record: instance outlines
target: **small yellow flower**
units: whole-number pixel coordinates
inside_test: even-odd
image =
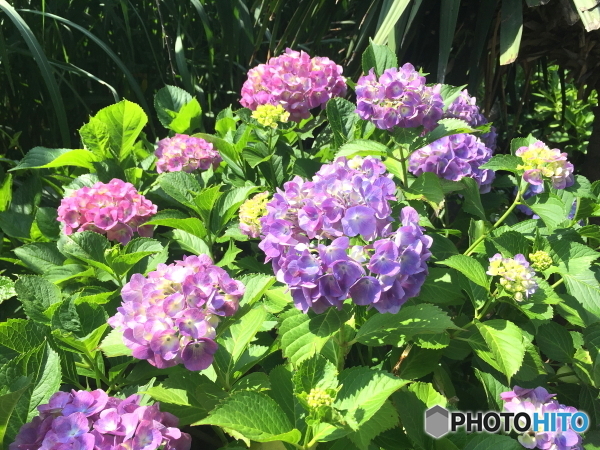
[[[333,399],[325,390],[318,388],[313,388],[310,392],[307,397],[307,403],[310,409],[316,409],[322,406],[331,406],[333,403]]]
[[[544,251],[538,251],[529,255],[530,261],[532,262],[531,267],[537,271],[543,271],[549,268],[553,263],[552,259],[548,253]]]
[[[252,112],[251,117],[255,119],[262,125],[266,127],[277,128],[279,122],[284,123],[288,121],[290,114],[284,110],[284,108],[280,105],[275,106],[270,104],[265,104],[257,106],[256,110]]]
[[[254,238],[259,237],[261,228],[260,218],[267,213],[266,205],[268,201],[269,193],[270,192],[266,191],[256,195],[252,198],[245,201],[241,206],[239,212],[240,228],[244,234]]]

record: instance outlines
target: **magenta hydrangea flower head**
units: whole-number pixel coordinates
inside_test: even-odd
[[[416,127],[423,126],[427,130],[432,130],[443,116],[443,102],[440,92],[441,85],[431,87],[425,86],[425,79],[410,63],[406,63],[400,69],[392,68],[385,70],[378,80],[372,68],[367,75],[360,77],[356,86],[357,104],[356,112],[362,119],[371,121],[380,129],[390,130],[396,127]]]
[[[218,346],[214,340],[216,334],[215,330],[221,317],[233,315],[237,311],[239,300],[246,289],[241,282],[232,279],[223,268],[215,266],[208,255],[186,256],[181,260],[169,265],[159,263],[157,270],[150,272],[146,277],[135,273],[121,291],[123,301],[116,314],[107,321],[114,328],[122,332],[125,345],[131,349],[134,358],[145,359],[151,364],[161,369],[183,363],[188,370],[198,371],[206,369],[211,365]]]
[[[473,178],[480,187],[480,193],[489,193],[495,175],[493,170],[479,168],[492,158],[492,151],[487,147],[476,136],[469,134],[456,134],[441,138],[426,146],[413,152],[409,158],[409,171],[417,177],[424,172],[435,173],[438,177],[454,181],[458,181],[465,177]]]
[[[567,159],[567,153],[561,153],[559,149],[551,149],[541,141],[537,140],[532,144],[528,146],[523,146],[516,150],[515,154],[522,159],[523,163],[517,167],[524,170],[523,179],[527,182],[533,185],[542,185],[545,178],[552,182],[554,189],[563,189],[570,186],[575,182],[573,177],[574,167]]]
[[[475,127],[487,124],[488,120],[481,113],[479,108],[476,103],[476,98],[470,96],[466,89],[460,92],[460,94],[449,106],[444,113],[444,118],[456,118],[466,121],[471,127]],[[494,151],[496,150],[497,133],[494,127],[491,127],[490,131],[480,136],[481,141],[485,144],[485,146]]]
[[[500,276],[500,283],[506,291],[512,294],[517,301],[521,301],[533,294],[537,290],[538,286],[535,280],[535,271],[531,268],[529,263],[522,254],[518,254],[513,258],[504,258],[498,253],[489,259],[490,264],[486,273],[492,276]]]
[[[324,107],[328,100],[334,97],[345,96],[347,88],[346,80],[342,75],[343,69],[328,58],[324,57],[311,57],[303,51],[294,51],[288,48],[283,55],[269,59],[266,64],[261,64],[248,71],[248,78],[242,87],[240,104],[254,111],[260,105],[270,104],[275,106],[280,105],[290,114],[290,120],[297,122],[310,117],[310,109],[318,107]]]
[[[108,184],[98,182],[91,187],[83,187],[74,191],[62,200],[58,210],[57,220],[63,224],[63,230],[66,236],[78,231],[92,231],[106,235],[109,240],[118,241],[123,244],[128,243],[136,232],[142,237],[152,237],[153,227],[141,225],[152,217],[157,211],[157,206],[136,191],[133,185],[118,179],[112,179]]]
[[[576,408],[563,405],[554,399],[555,394],[549,394],[545,388],[539,387],[532,389],[527,389],[515,386],[512,391],[504,392],[499,395],[504,402],[504,410],[513,413],[524,413],[530,415],[532,424],[535,415],[543,422],[544,414],[554,413],[555,422],[555,424],[550,424],[549,430],[541,430],[535,431],[531,428],[517,437],[523,447],[530,449],[538,448],[548,450],[582,450],[582,440],[580,435],[571,428],[570,420],[563,428],[562,420],[559,414],[563,412],[573,414],[578,412]],[[552,427],[556,431],[551,431]]]
[[[220,154],[213,148],[213,144],[208,142],[201,138],[181,134],[177,134],[170,138],[166,138],[159,141],[155,154],[158,159],[156,166],[158,173],[169,172],[184,171],[190,173],[196,170],[200,170],[204,171],[210,168],[216,169],[222,161]]]
[[[169,413],[161,412],[158,402],[151,406],[140,406],[140,395],[133,395],[125,399],[110,397],[102,390],[91,391],[74,391],[68,392],[57,392],[50,398],[48,403],[38,406],[39,415],[30,422],[22,426],[13,443],[9,444],[9,450],[153,450],[160,448],[167,450],[189,450],[191,446],[191,436],[181,432],[178,427],[178,419]]]
[[[351,298],[356,304],[373,306],[381,312],[397,312],[407,299],[418,295],[427,273],[426,261],[430,256],[431,239],[423,234],[416,211],[408,206],[402,210],[402,226],[394,234],[391,229],[391,209],[389,203],[394,197],[396,186],[385,173],[386,169],[380,160],[370,157],[356,157],[350,160],[339,158],[332,164],[324,165],[310,182],[298,177],[284,185],[284,190],[279,190],[267,205],[267,214],[261,218],[262,230],[260,247],[272,263],[277,279],[289,286],[296,307],[306,313],[310,308],[319,313],[332,306],[341,308],[344,300]],[[350,238],[354,238],[355,245],[350,245]]]

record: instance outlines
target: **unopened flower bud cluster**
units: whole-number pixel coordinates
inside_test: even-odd
[[[239,213],[240,228],[243,233],[250,237],[255,238],[259,237],[261,229],[260,218],[267,213],[266,205],[269,199],[269,192],[263,192],[256,195],[252,198],[245,201],[240,208]]]
[[[306,400],[308,405],[310,409],[317,409],[323,406],[331,406],[333,403],[333,399],[325,390],[318,388],[313,388],[308,395]]]
[[[279,123],[287,123],[290,116],[290,113],[284,110],[284,108],[280,105],[265,104],[263,105],[258,105],[251,115],[252,118],[256,119],[258,123],[266,127],[277,128]]]
[[[549,268],[553,264],[553,260],[547,252],[540,250],[530,254],[529,258],[531,262],[531,267],[535,270],[540,272],[545,270]]]

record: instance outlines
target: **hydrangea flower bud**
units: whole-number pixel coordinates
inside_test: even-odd
[[[515,300],[521,301],[533,294],[537,290],[538,286],[534,279],[535,271],[529,267],[529,263],[522,254],[518,254],[513,258],[504,258],[498,253],[489,259],[490,264],[488,268],[487,274],[493,276],[500,276],[500,283],[506,291],[513,294]]]
[[[90,187],[83,187],[74,191],[68,196],[63,198],[59,207],[57,220],[63,224],[63,230],[66,236],[78,231],[92,231],[106,235],[109,240],[116,240],[123,244],[129,243],[135,232],[144,237],[151,237],[153,232],[153,226],[143,226],[157,211],[157,206],[138,193],[133,185],[118,179],[113,179],[107,184],[99,182]]]
[[[146,277],[135,273],[121,291],[123,301],[116,314],[108,320],[109,325],[123,333],[123,343],[132,350],[134,358],[145,359],[152,365],[159,368],[169,367],[182,363],[187,369],[195,371],[204,370],[210,366],[218,346],[214,340],[220,317],[233,315],[237,310],[239,300],[246,289],[241,282],[234,280],[221,268],[213,265],[212,260],[206,255],[186,256],[181,260],[169,265],[159,264],[157,270],[150,272]]]
[[[545,388],[526,389],[515,385],[513,390],[501,393],[500,397],[504,402],[504,410],[515,414],[522,413],[528,414],[533,424],[533,416],[537,415],[543,420],[543,414],[554,413],[556,423],[549,426],[557,431],[543,430],[536,432],[531,429],[518,436],[518,440],[525,448],[532,449],[581,450],[582,437],[572,429],[569,421],[564,432],[559,413],[568,413],[573,414],[577,412],[576,408],[563,405],[553,398],[555,394],[549,394]]]
[[[263,104],[265,105],[258,105],[251,115],[252,118],[256,119],[258,123],[266,127],[277,128],[278,126],[278,122],[284,123],[288,122],[290,116],[289,112],[285,111],[281,105]]]
[[[9,450],[63,450],[67,449],[90,450],[155,450],[159,448],[166,450],[189,450],[191,446],[191,438],[189,434],[181,432],[178,428],[178,419],[170,413],[160,411],[159,403],[149,406],[140,406],[140,395],[133,395],[125,399],[110,397],[101,389],[92,392],[71,390],[71,392],[56,392],[47,403],[38,406],[39,415],[21,427],[13,443],[9,444]]]
[[[313,388],[308,395],[306,400],[308,405],[310,409],[317,409],[323,406],[332,406],[334,399],[324,390],[320,388]]]
[[[266,203],[268,202],[269,192],[265,191],[256,195],[252,198],[245,201],[241,206],[239,212],[240,228],[243,234],[253,238],[259,237],[261,228],[261,224],[259,219],[267,213]]]
[[[177,134],[170,138],[166,138],[159,141],[155,154],[158,159],[156,166],[158,173],[182,171],[190,173],[196,170],[207,170],[211,167],[216,170],[222,160],[220,154],[213,149],[213,144],[208,142],[203,139],[181,134]]]
[[[540,250],[530,254],[529,256],[531,263],[531,267],[535,270],[540,272],[545,270],[549,268],[553,264],[553,260],[547,252]]]
[[[570,186],[575,182],[573,177],[574,167],[571,163],[567,161],[567,153],[561,153],[559,149],[551,149],[541,141],[539,140],[528,146],[521,147],[514,153],[524,161],[517,168],[525,171],[522,178],[527,182],[533,185],[543,185],[543,179],[549,179],[555,189],[563,189]]]
[[[260,248],[264,251],[279,281],[288,285],[297,308],[305,312],[312,308],[317,314],[333,306],[341,308],[345,299],[352,298],[355,304],[372,306],[381,312],[396,313],[407,299],[418,294],[428,272],[426,263],[430,256],[431,238],[423,234],[423,229],[418,225],[419,216],[412,207],[404,207],[401,213],[401,227],[392,233],[390,201],[395,199],[396,186],[386,174],[386,168],[379,159],[356,157],[349,161],[345,158],[338,158],[334,163],[322,166],[310,182],[297,177],[284,185],[284,190],[279,190],[267,205],[267,214],[260,219],[262,226]],[[350,238],[362,241],[364,245],[350,245]]]
[[[346,79],[342,76],[343,68],[324,56],[311,58],[307,53],[294,51],[288,48],[281,56],[271,58],[266,64],[262,64],[248,71],[248,78],[242,87],[240,104],[252,110],[256,110],[259,105],[279,105],[290,114],[290,120],[297,122],[310,117],[310,109],[318,107],[324,107],[329,99],[346,95]]]
[[[428,145],[413,152],[409,158],[409,171],[417,177],[424,172],[431,172],[442,178],[454,181],[458,181],[465,177],[473,178],[480,187],[480,193],[490,192],[491,185],[495,177],[494,171],[487,169],[479,169],[484,164],[492,157],[492,151],[488,148],[476,137],[470,134],[456,134],[439,139]]]
[[[476,98],[470,96],[467,90],[465,88],[460,94],[449,106],[444,113],[444,118],[454,118],[464,120],[472,127],[476,127],[487,124],[488,120],[484,117],[476,103]],[[489,132],[481,135],[480,138],[484,145],[493,151],[496,151],[497,132],[492,126]]]
[[[406,128],[423,126],[427,130],[432,130],[443,116],[443,102],[440,92],[441,85],[430,87],[425,85],[425,79],[410,63],[406,63],[400,69],[392,68],[385,70],[378,80],[372,68],[367,75],[360,77],[356,86],[357,104],[356,112],[362,119],[372,121],[378,128],[388,130],[398,127]]]

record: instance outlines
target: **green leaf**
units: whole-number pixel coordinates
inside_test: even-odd
[[[29,239],[33,221],[33,217],[28,214],[10,211],[0,212],[0,229],[5,235],[20,239]]]
[[[215,425],[221,427],[227,432],[236,437],[249,441],[263,442],[282,441],[294,444],[298,443],[301,437],[301,432],[293,427],[284,412],[275,401],[265,394],[251,391],[237,391],[232,394],[214,409],[207,418],[202,420],[194,425]]]
[[[240,306],[251,305],[258,301],[275,282],[275,277],[264,274],[250,274],[238,279],[245,285],[245,292],[240,302]]]
[[[322,356],[317,354],[301,362],[293,376],[294,390],[297,393],[310,393],[313,388],[319,388],[324,390],[329,389],[335,389],[338,387],[337,372],[336,366]]]
[[[476,322],[476,326],[492,354],[498,368],[509,380],[518,371],[522,364],[525,353],[525,346],[523,343],[523,337],[521,329],[511,322],[506,320],[499,319],[495,319],[484,322]],[[473,348],[476,352],[478,348]]]
[[[505,65],[513,63],[516,59],[519,51],[523,29],[523,16],[522,12],[523,6],[521,0],[503,0],[501,10],[500,43],[500,65]]]
[[[445,198],[439,179],[434,173],[428,172],[424,172],[411,184],[409,189],[404,189],[407,193],[407,198],[411,199],[417,199],[426,200],[438,206]]]
[[[25,353],[38,346],[45,340],[45,329],[33,321],[22,319],[9,319],[0,323],[0,345],[12,349],[19,353]]]
[[[530,208],[542,219],[547,227],[551,231],[558,227],[558,225],[567,220],[567,215],[565,212],[565,205],[560,199],[553,195],[548,193],[544,193],[533,196],[525,201]]]
[[[350,427],[356,430],[369,420],[383,405],[390,395],[409,382],[398,378],[386,372],[358,366],[347,369],[339,373],[339,381],[342,386],[334,403],[334,408],[344,411],[343,415]]]
[[[159,90],[154,97],[154,104],[158,118],[162,125],[167,129],[176,115],[181,109],[181,108],[192,100],[192,96],[185,90],[175,86],[167,85]]]
[[[292,364],[296,365],[305,359],[309,358],[320,351],[328,340],[338,331],[343,323],[347,320],[347,314],[343,311],[339,311],[334,308],[330,308],[325,312],[318,315],[311,313],[305,314],[295,309],[289,311],[282,315],[283,320],[279,328],[279,334],[284,357],[289,358]]]
[[[460,192],[464,197],[463,210],[483,220],[486,220],[485,212],[480,197],[479,187],[476,181],[473,178],[465,177],[460,181],[466,188]]]
[[[138,105],[127,100],[123,100],[116,104],[103,108],[96,114],[95,118],[106,124],[109,137],[109,144],[114,153],[121,161],[125,159],[133,149],[133,145],[148,121],[148,119],[142,108]]]
[[[563,278],[568,292],[582,305],[585,313],[581,316],[587,326],[600,320],[600,286],[598,280],[598,275],[592,271],[587,269],[576,273],[562,273]]]
[[[363,73],[367,74],[373,68],[377,76],[380,76],[386,69],[399,67],[396,55],[391,50],[387,45],[378,45],[375,43],[371,43],[364,52],[362,56],[362,67]],[[387,38],[387,34],[380,37]]]
[[[14,288],[14,281],[9,278],[4,276],[0,276],[0,303],[16,295],[16,292]]]
[[[461,288],[459,284],[458,275],[453,269],[439,268],[434,268],[429,269],[429,273],[421,289],[418,299],[432,303],[441,304],[451,304],[455,302],[463,302],[464,297]]]
[[[197,237],[202,239],[206,237],[207,231],[203,223],[197,218],[192,218],[177,210],[163,210],[153,216],[151,220],[145,223],[144,225],[150,225],[165,226],[177,229],[182,230]]]
[[[336,157],[345,157],[349,158],[355,156],[386,156],[391,150],[385,145],[375,141],[363,139],[358,139],[346,143],[341,146],[336,154]]]
[[[468,123],[460,119],[450,118],[438,120],[437,126],[434,130],[415,140],[410,146],[410,150],[416,150],[426,146],[443,137],[456,134],[469,133],[476,131],[468,125]]]
[[[48,323],[48,318],[43,314],[50,306],[61,301],[61,292],[55,285],[41,276],[33,275],[23,275],[15,282],[15,290],[19,299],[23,305],[23,309],[30,318],[41,323]]]
[[[177,172],[169,172],[161,174],[158,179],[158,184],[164,192],[176,201],[185,206],[197,212],[197,207],[194,199],[201,190],[201,186],[193,175],[182,171]]]
[[[195,196],[194,201],[196,205],[196,210],[201,217],[205,224],[205,225],[209,226],[211,223],[211,216],[217,202],[223,193],[220,190],[220,186],[212,186],[212,187],[204,189],[197,195]]]
[[[355,340],[365,345],[376,346],[384,344],[393,345],[401,345],[405,339],[410,339],[413,335],[424,334],[435,335],[443,332],[448,329],[456,327],[446,313],[435,305],[425,304],[403,306],[397,314],[377,314],[368,319],[360,328],[357,333]]]
[[[489,291],[490,278],[486,273],[485,269],[480,262],[473,258],[463,255],[454,255],[447,259],[437,262],[453,268],[460,272],[473,282]]]
[[[9,421],[13,412],[22,396],[30,386],[30,379],[26,377],[20,377],[19,379],[13,382],[11,386],[5,386],[8,388],[8,392],[0,395],[0,448],[4,448],[2,444],[6,433]]]
[[[268,393],[284,411],[286,415],[293,425],[300,430],[303,431],[306,426],[304,419],[306,412],[294,394],[294,385],[292,379],[292,373],[283,366],[277,366],[270,372],[269,377],[271,389]]]
[[[99,347],[106,357],[131,356],[133,352],[123,343],[123,332],[115,329],[110,332],[102,341]]]
[[[177,133],[187,134],[187,135],[191,134],[197,129],[201,128],[201,117],[202,109],[198,101],[194,97],[191,101],[184,105],[171,122],[169,128]]]
[[[255,193],[259,188],[255,186],[246,186],[244,187],[234,188],[226,192],[218,197],[214,206],[216,213],[211,215],[211,229],[215,231],[219,235],[221,231],[235,215],[243,203],[250,198],[251,194]]]
[[[216,150],[218,150],[223,159],[236,175],[245,178],[245,174],[242,168],[243,164],[244,164],[241,158],[241,149],[238,150],[234,145],[216,136],[203,133],[197,133],[192,136],[202,138],[213,144]]]
[[[439,365],[439,361],[442,355],[442,351],[438,349],[426,349],[418,347],[413,347],[406,358],[402,361],[398,375],[400,378],[412,380],[420,378],[434,371]]]
[[[67,256],[76,258],[93,266],[111,273],[112,271],[107,265],[104,253],[110,247],[110,243],[105,236],[91,231],[84,231],[68,235],[62,235],[58,242],[58,248],[60,252]]]
[[[498,411],[502,411],[504,406],[504,402],[499,395],[503,392],[507,392],[511,389],[498,380],[491,374],[480,370],[474,367],[474,372],[476,376],[482,384],[484,388],[490,410]]]
[[[575,352],[572,337],[568,331],[563,327],[554,322],[549,322],[539,327],[536,334],[536,342],[542,352],[548,357],[553,360],[561,362],[570,362],[572,359]]]
[[[14,252],[31,270],[39,274],[42,274],[53,268],[62,266],[66,258],[58,250],[55,243],[34,243],[16,248]]]
[[[204,240],[185,231],[176,229],[164,234],[168,237],[176,241],[182,249],[183,249],[197,255],[204,254],[211,256],[211,253],[210,249]]]
[[[60,223],[57,219],[57,211],[55,208],[47,207],[39,207],[36,212],[35,219],[37,225],[43,235],[50,239],[55,240],[59,237],[60,233]]]
[[[477,434],[472,437],[464,448],[464,450],[522,450],[523,446],[516,440],[508,436],[501,435]]]
[[[337,149],[348,141],[353,127],[359,117],[354,111],[356,107],[354,104],[342,98],[339,97],[330,99],[327,103],[326,108],[327,115],[333,134],[333,148]]]
[[[80,138],[85,149],[102,158],[110,159],[114,157],[110,150],[108,126],[100,120],[91,116],[89,122],[79,129]]]
[[[100,160],[98,156],[89,151],[79,149],[75,150],[65,149],[50,149],[43,147],[35,147],[29,151],[16,167],[9,170],[11,171],[29,169],[52,168],[57,167],[72,166],[83,167],[93,171],[95,166],[92,163]]]
[[[508,171],[515,173],[519,172],[518,171],[517,166],[523,162],[519,157],[512,155],[500,154],[502,155],[494,155],[489,161],[484,164],[480,166],[480,169],[489,169],[495,171],[503,170]]]
[[[438,62],[437,81],[443,84],[445,77],[453,39],[455,35],[457,19],[460,6],[460,0],[442,0],[441,5],[440,17],[439,40]]]
[[[389,401],[386,401],[380,409],[367,421],[360,426],[359,430],[349,434],[347,437],[361,450],[368,450],[371,442],[378,435],[387,430],[394,428],[398,423],[399,418],[395,409]]]
[[[522,254],[528,256],[531,246],[531,242],[520,233],[511,230],[503,233],[496,237],[492,238],[492,241],[496,247],[502,254],[505,257],[513,257],[517,254]]]

